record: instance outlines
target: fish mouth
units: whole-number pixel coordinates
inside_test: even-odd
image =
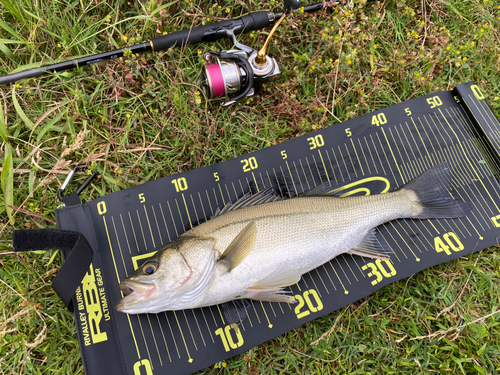
[[[129,313],[130,312],[134,312],[136,313],[141,311],[143,305],[147,304],[150,296],[157,290],[157,286],[155,282],[134,281],[125,279],[119,284],[119,288],[125,296],[116,304],[115,308],[117,311]]]

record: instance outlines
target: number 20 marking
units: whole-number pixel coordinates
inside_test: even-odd
[[[258,168],[258,164],[256,158],[254,157],[249,157],[251,158],[241,160],[241,163],[243,163],[243,170],[244,172],[248,172],[250,171]]]
[[[312,312],[317,312],[323,309],[323,305],[321,300],[318,294],[315,289],[311,289],[306,291],[301,295],[296,295],[293,297],[298,301],[298,305],[294,309],[298,319],[308,316]],[[301,311],[305,306],[307,303],[308,310]],[[314,305],[311,300],[310,296],[312,296],[314,300]]]

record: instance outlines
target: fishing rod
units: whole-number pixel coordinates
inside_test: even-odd
[[[236,19],[231,19],[183,30],[154,38],[147,42],[120,49],[79,58],[7,75],[0,77],[0,85],[12,83],[22,79],[32,78],[55,72],[64,71],[119,58],[129,53],[156,52],[173,47],[183,47],[187,45],[214,41],[225,38],[230,39],[233,43],[236,49],[227,51],[215,52],[208,52],[203,56],[206,61],[216,63],[206,65],[198,83],[207,97],[212,98],[225,96],[227,100],[223,105],[229,105],[246,96],[251,96],[260,89],[262,84],[280,73],[276,60],[266,54],[269,43],[277,28],[287,16],[299,10],[305,13],[316,12],[346,1],[340,0],[333,0],[302,7],[299,0],[284,0],[282,12],[275,13],[268,11],[254,12]],[[275,23],[262,48],[258,51],[237,41],[236,35],[249,32],[267,27]]]

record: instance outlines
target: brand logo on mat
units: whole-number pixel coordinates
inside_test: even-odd
[[[106,332],[102,330],[101,324],[105,321],[111,320],[101,271],[98,267],[95,271],[92,265],[82,281],[82,285],[78,288],[76,292],[78,315],[83,336],[84,345],[87,346],[105,341],[108,339]]]

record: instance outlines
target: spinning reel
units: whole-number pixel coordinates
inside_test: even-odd
[[[207,97],[211,99],[224,96],[227,100],[221,106],[227,106],[232,104],[244,97],[249,97],[259,91],[263,83],[268,81],[273,77],[281,73],[276,61],[273,57],[267,56],[266,52],[271,39],[277,28],[292,11],[300,8],[300,0],[285,0],[282,13],[275,14],[269,13],[270,22],[278,19],[268,36],[263,46],[259,51],[238,42],[233,29],[229,28],[219,31],[231,40],[237,49],[218,52],[208,52],[204,54],[205,61],[212,63],[205,66],[201,77],[198,82]]]

